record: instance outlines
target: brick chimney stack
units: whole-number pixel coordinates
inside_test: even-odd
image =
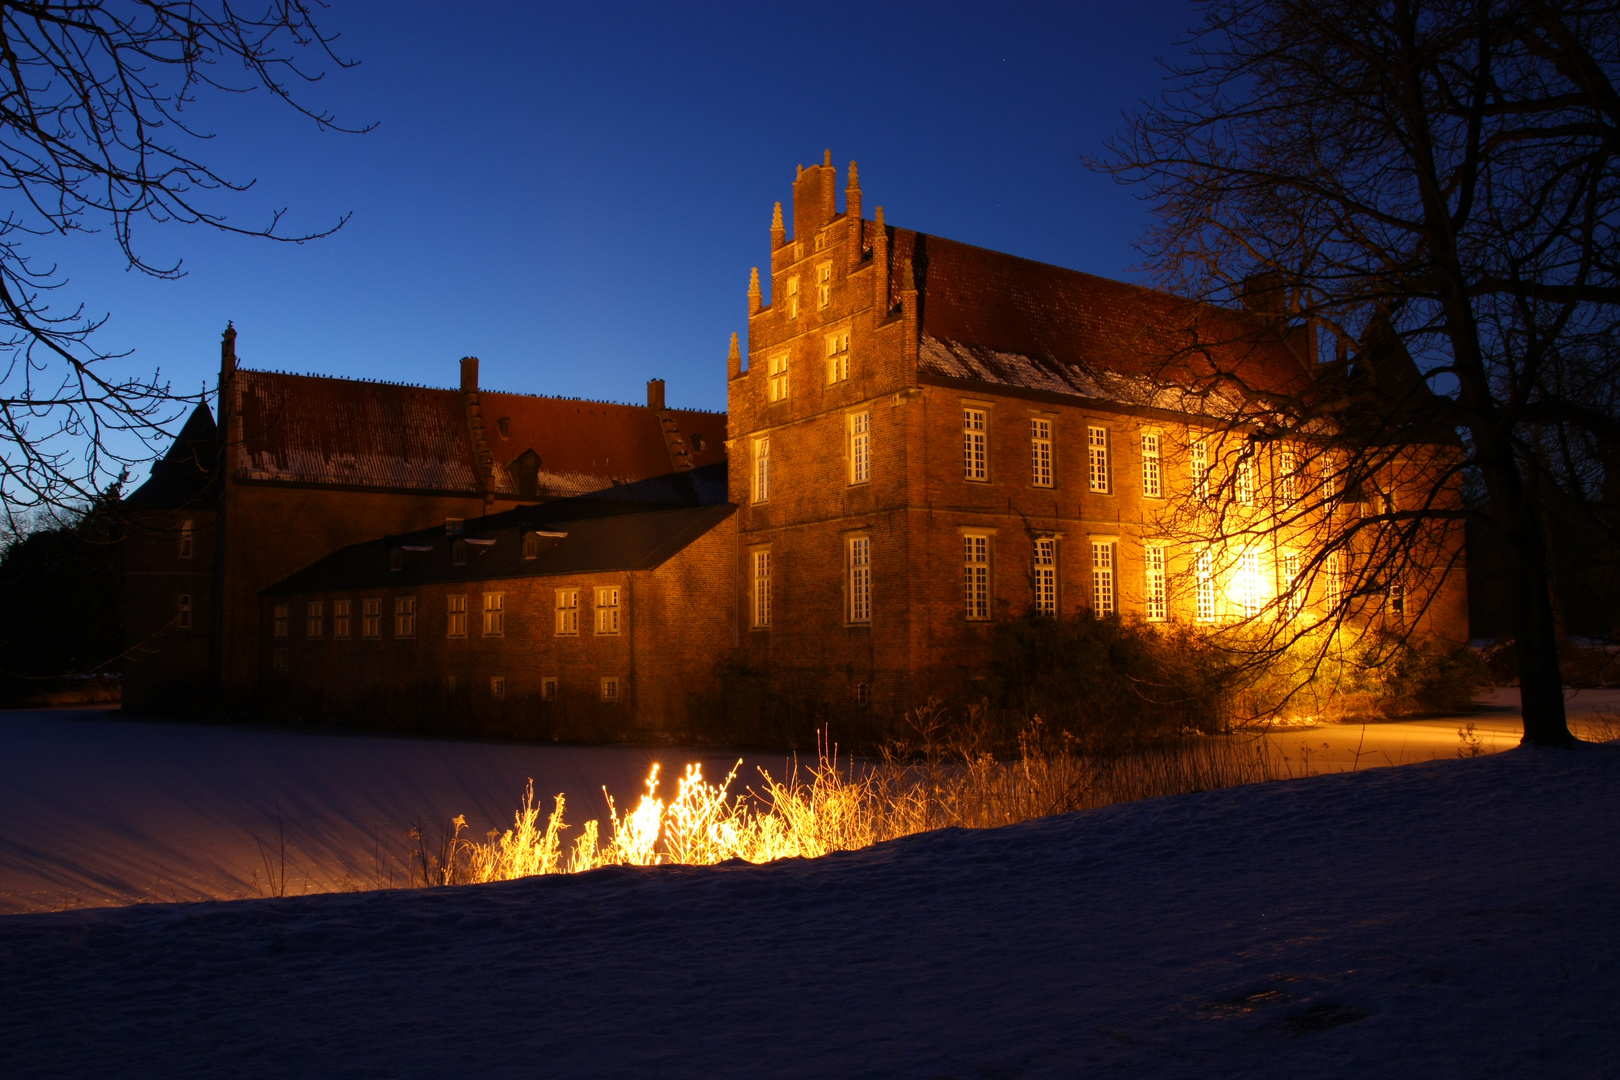
[[[824,160],[822,168],[822,201],[821,224],[830,223],[836,216],[836,174],[832,164],[831,152],[828,148],[824,153]]]
[[[888,317],[890,306],[890,271],[887,234],[882,206],[878,206],[875,211],[873,255],[875,269],[874,278],[874,301],[877,311],[877,317],[880,321]]]
[[[858,182],[857,164],[853,159],[849,164],[848,182],[846,192],[846,216],[849,228],[849,265],[851,269],[858,267],[864,258],[863,228],[861,198],[861,193]]]
[[[229,322],[222,336],[221,353],[221,380],[225,380],[235,373],[237,365],[237,359],[235,351],[235,344],[237,337],[233,322]]]
[[[463,393],[476,393],[478,389],[479,358],[470,356],[462,358],[460,362],[461,378],[460,388]]]
[[[665,381],[661,379],[650,379],[647,384],[647,402],[650,409],[661,411],[665,409]]]

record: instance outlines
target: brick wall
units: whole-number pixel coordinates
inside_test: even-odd
[[[206,703],[206,689],[209,684],[211,635],[214,624],[213,586],[216,514],[210,510],[189,509],[170,513],[136,513],[131,520],[123,546],[124,628],[126,655],[123,667],[123,707],[132,711],[198,707]],[[185,523],[191,522],[189,546],[184,543]]]

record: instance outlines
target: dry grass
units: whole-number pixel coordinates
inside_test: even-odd
[[[464,884],[588,870],[610,865],[710,865],[732,860],[761,863],[783,858],[815,857],[943,827],[991,828],[1058,813],[1147,798],[1188,793],[1281,778],[1287,767],[1260,741],[1229,736],[1201,737],[1170,745],[1106,755],[1078,753],[1069,745],[1043,751],[1037,725],[1026,734],[1018,760],[1000,761],[962,746],[942,747],[926,739],[920,756],[887,755],[879,762],[842,762],[825,747],[816,765],[779,780],[762,770],[759,784],[738,790],[735,770],[717,782],[706,779],[697,763],[684,768],[667,799],[660,795],[660,768],[655,765],[635,806],[621,814],[610,794],[607,827],[590,820],[569,839],[564,795],[556,795],[549,814],[536,802],[531,780],[511,829],[479,841],[464,837],[465,819],[457,818],[432,853],[413,831],[411,884]],[[933,713],[917,711],[925,735]]]

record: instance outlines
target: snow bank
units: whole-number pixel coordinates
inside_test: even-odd
[[[0,1005],[8,1019],[0,1067],[5,1077],[476,1076],[1070,1077],[1097,1072],[1152,1077],[1620,1076],[1620,745],[1570,751],[1515,750],[1496,756],[1333,775],[1119,806],[986,832],[946,831],[804,863],[597,872],[468,888],[94,910],[0,918]]]

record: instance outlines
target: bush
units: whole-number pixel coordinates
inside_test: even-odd
[[[1346,712],[1392,717],[1463,711],[1470,707],[1478,690],[1492,681],[1486,660],[1466,645],[1448,648],[1432,642],[1414,642],[1386,632],[1369,634],[1350,662],[1347,680],[1350,694],[1346,702]]]

